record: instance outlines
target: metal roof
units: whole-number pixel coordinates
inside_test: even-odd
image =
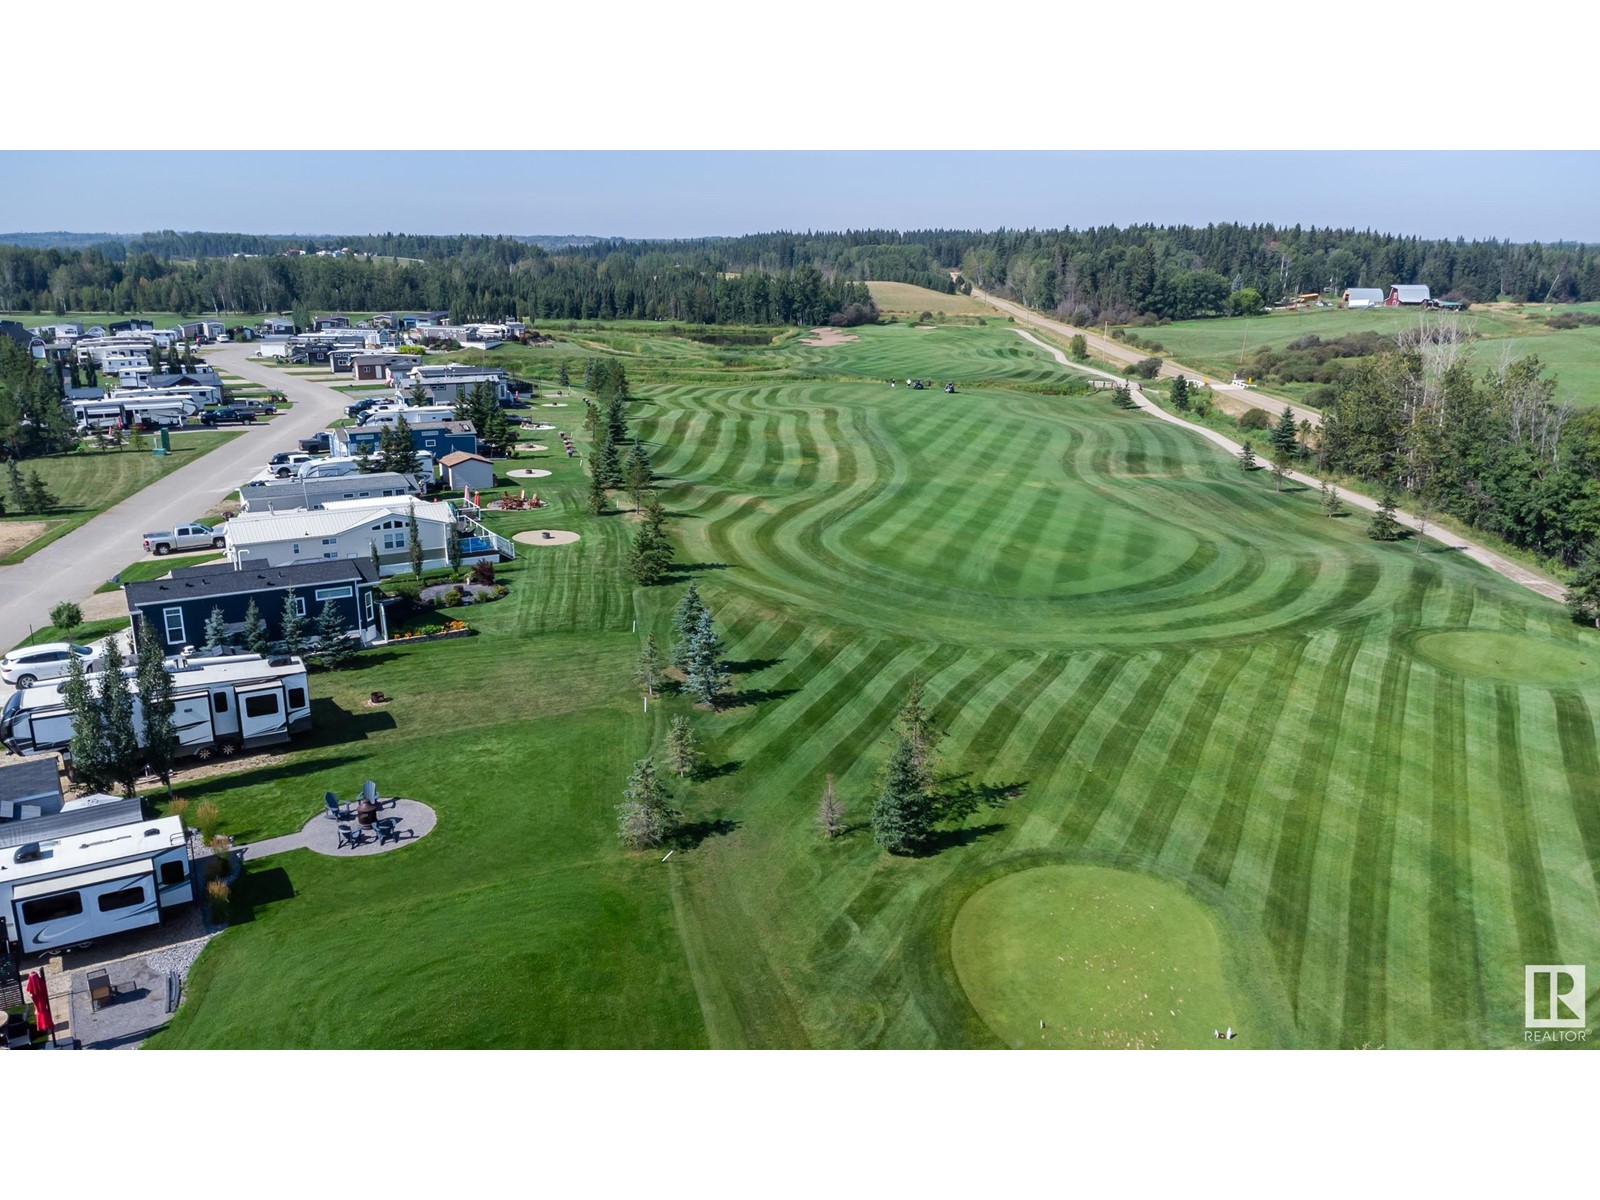
[[[63,840],[104,829],[141,822],[143,818],[142,802],[136,797],[99,804],[26,820],[0,824],[0,848],[12,848],[29,843]],[[11,856],[0,856],[0,863]],[[52,755],[49,761],[53,767],[54,759]]]
[[[58,766],[53,755],[0,765],[0,803],[20,802],[27,803],[41,797],[53,797],[58,801],[61,795]]]
[[[1359,288],[1354,287],[1345,289],[1344,296],[1350,300],[1381,300],[1385,299],[1385,294],[1381,288]]]
[[[1402,303],[1427,301],[1430,297],[1430,291],[1427,285],[1406,285],[1394,284],[1391,291]]]
[[[253,514],[247,512],[227,522],[227,537],[230,543],[247,545],[310,538],[330,537],[393,516],[408,517],[412,502],[402,497],[330,501],[320,510]],[[452,524],[456,516],[450,504],[442,502],[414,501],[418,520]]]

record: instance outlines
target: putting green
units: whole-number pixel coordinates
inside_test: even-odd
[[[1250,1046],[1250,1032],[1264,1032],[1224,977],[1220,937],[1207,909],[1176,885],[1139,873],[1094,866],[1065,865],[1030,868],[1002,877],[975,892],[959,910],[951,933],[953,963],[969,1000],[996,1036],[1014,1048],[1210,1048]],[[1212,1032],[1232,1025],[1244,1040],[1220,1042]]]
[[[1521,633],[1463,629],[1427,632],[1411,638],[1412,653],[1431,664],[1465,676],[1486,677],[1512,682],[1555,685],[1594,680],[1600,673],[1600,646],[1589,641],[1565,642]]]

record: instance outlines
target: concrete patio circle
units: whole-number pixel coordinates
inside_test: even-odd
[[[537,478],[550,476],[552,472],[548,470],[529,468],[512,469],[507,474],[513,478]]]
[[[563,402],[544,402],[542,406],[547,407],[568,407],[567,403]]]
[[[437,824],[437,815],[431,807],[414,800],[399,798],[382,798],[378,819],[398,818],[400,840],[379,844],[376,832],[370,828],[363,831],[363,841],[356,847],[340,847],[337,826],[343,824],[359,829],[356,818],[346,821],[333,820],[324,812],[313,816],[301,830],[305,848],[332,857],[353,857],[379,854],[401,849],[430,834]],[[353,810],[354,801],[346,800],[346,806]]]
[[[520,453],[530,453],[546,451],[550,448],[547,445],[532,443],[525,443],[516,445],[515,450]]]
[[[574,532],[561,530],[530,530],[515,534],[513,540],[520,544],[539,546],[550,546],[570,544],[580,540],[580,535]]]
[[[533,430],[548,430],[556,428],[552,424],[544,423],[535,423],[524,427]]]

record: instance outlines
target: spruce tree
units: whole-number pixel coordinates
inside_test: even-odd
[[[256,598],[252,595],[247,607],[244,619],[243,642],[250,653],[265,656],[270,648],[267,625],[260,613]]]
[[[62,688],[63,701],[72,719],[73,733],[68,750],[73,777],[84,786],[97,791],[105,791],[112,781],[108,768],[106,740],[100,706],[81,659],[76,655],[70,655],[68,665],[68,672]]]
[[[1369,524],[1368,535],[1372,540],[1390,542],[1398,540],[1402,533],[1402,528],[1395,518],[1396,500],[1392,485],[1386,485],[1382,494],[1379,507]]]
[[[914,854],[925,845],[931,826],[928,799],[918,767],[915,749],[906,737],[896,737],[891,755],[882,775],[879,794],[874,804],[871,820],[875,840],[880,847],[893,854],[904,855]]]
[[[412,574],[420,580],[423,572],[424,556],[415,502],[409,503],[407,533],[408,547],[408,561]]]
[[[922,789],[926,793],[931,792],[934,780],[938,744],[942,736],[933,725],[931,717],[923,703],[923,685],[921,679],[913,679],[908,690],[907,699],[897,715],[895,725],[897,736],[910,745],[913,764]]]
[[[641,444],[635,440],[623,468],[624,483],[632,498],[636,511],[641,507],[643,493],[650,487],[653,477],[650,461]]]
[[[559,362],[558,373],[558,382],[561,387],[565,388],[570,385],[570,375],[567,361],[563,359]]]
[[[1081,362],[1087,361],[1089,354],[1087,340],[1083,334],[1074,334],[1069,343],[1070,353],[1074,360]]]
[[[706,607],[700,597],[695,583],[692,579],[675,609],[672,620],[674,637],[672,655],[672,665],[682,668],[687,666],[690,646],[701,615]]]
[[[1600,539],[1591,543],[1582,554],[1574,573],[1568,583],[1564,599],[1569,613],[1574,621],[1591,623],[1600,630]]]
[[[590,467],[591,471],[589,486],[586,496],[586,505],[591,515],[596,516],[602,515],[605,511],[608,497],[604,483],[598,472],[598,464],[591,460]]]
[[[668,763],[681,779],[687,778],[695,769],[699,760],[698,742],[692,725],[687,716],[679,715],[673,717],[669,727],[667,742],[667,753]]]
[[[1335,517],[1343,513],[1341,499],[1337,490],[1324,480],[1321,485],[1320,506],[1325,516]]]
[[[349,638],[345,636],[345,622],[337,604],[332,600],[324,602],[319,613],[317,628],[319,642],[318,657],[321,666],[329,670],[336,669],[347,660],[353,652],[354,648]]]
[[[647,758],[636,762],[625,787],[623,802],[617,806],[619,838],[627,848],[636,850],[662,846],[676,833],[680,814],[669,805],[670,794],[660,780],[653,759]]]
[[[659,647],[655,637],[652,632],[648,637],[636,661],[634,679],[645,699],[655,698],[659,685],[662,671],[662,662]]]
[[[294,589],[290,589],[285,595],[280,617],[280,631],[286,655],[304,658],[306,638],[305,621],[297,609],[297,598]]]
[[[133,715],[133,698],[123,674],[125,664],[118,637],[106,638],[99,679],[98,706],[104,731],[105,766],[108,778],[122,787],[125,794],[132,795],[140,773],[141,755]]]
[[[596,475],[607,488],[621,488],[623,484],[618,443],[609,428],[603,428],[600,442],[593,465]]]
[[[392,465],[382,468],[404,474],[417,475],[420,470],[420,460],[416,451],[414,438],[409,424],[401,414],[397,418],[393,427],[390,461]]]
[[[728,674],[722,658],[723,642],[715,630],[712,615],[708,609],[702,609],[690,639],[685,673],[687,690],[700,703],[714,707],[728,680]]]
[[[28,511],[29,506],[27,489],[20,470],[17,458],[7,458],[6,467],[13,512],[20,513]]]
[[[59,504],[57,497],[52,493],[36,471],[30,469],[27,475],[27,511],[37,514],[45,514],[53,511]]]
[[[229,640],[226,621],[221,606],[214,606],[204,623],[204,643],[202,648],[204,653],[215,653],[227,647]]]
[[[1298,452],[1298,428],[1291,408],[1286,405],[1283,409],[1270,437],[1275,461],[1279,459],[1286,461]]]
[[[1187,412],[1190,406],[1189,401],[1189,392],[1187,380],[1182,374],[1172,377],[1169,394],[1170,401],[1175,409],[1181,412]]]
[[[162,646],[141,616],[137,621],[136,685],[140,703],[142,722],[143,759],[150,772],[159,778],[170,795],[172,766],[176,755],[177,735],[173,714],[171,676],[166,668]]]
[[[1257,463],[1251,440],[1245,439],[1237,456],[1238,467],[1241,472],[1248,472],[1256,469]]]

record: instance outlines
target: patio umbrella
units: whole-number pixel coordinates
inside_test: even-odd
[[[26,981],[25,989],[35,1008],[35,1026],[41,1032],[49,1032],[52,1036],[52,1043],[55,1043],[55,1027],[50,1007],[48,987],[44,978],[40,972],[35,971],[30,973]]]

